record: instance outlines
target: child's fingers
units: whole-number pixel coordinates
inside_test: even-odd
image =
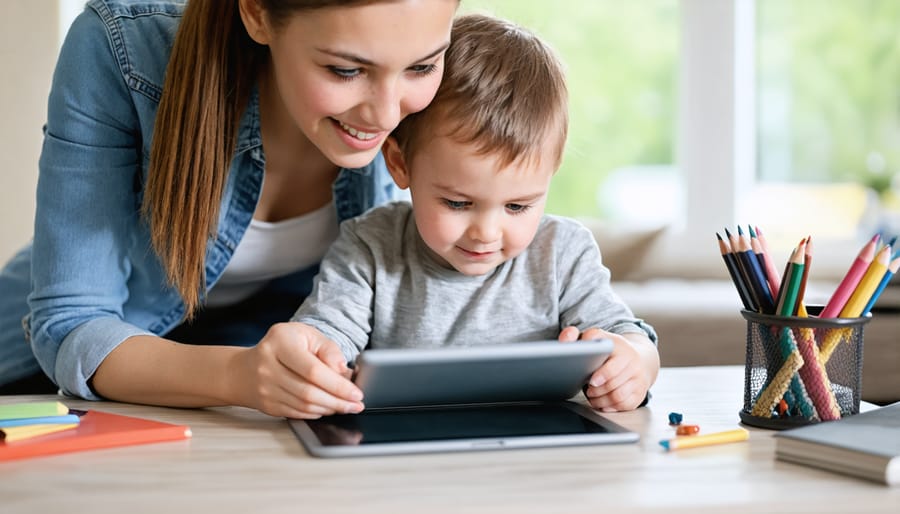
[[[640,388],[636,380],[627,380],[618,387],[605,391],[601,392],[602,388],[587,388],[585,394],[591,406],[596,409],[609,412],[610,411],[630,410],[637,407],[643,399],[643,395],[640,394]]]
[[[558,339],[561,342],[572,342],[578,340],[579,336],[579,330],[575,326],[570,326],[563,329],[560,333]]]
[[[608,334],[608,333],[598,328],[594,327],[586,330],[582,332],[579,338],[581,340],[595,340],[605,338]]]

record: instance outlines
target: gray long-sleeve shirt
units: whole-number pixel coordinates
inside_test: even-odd
[[[309,324],[340,345],[348,361],[353,361],[364,348],[457,346],[537,341],[557,338],[562,328],[573,325],[582,331],[595,326],[614,333],[642,332],[656,342],[654,329],[636,317],[610,287],[610,271],[602,265],[599,249],[590,231],[575,220],[545,214],[532,243],[522,254],[482,276],[466,276],[435,261],[418,235],[410,203],[396,201],[341,224],[340,235],[324,258],[312,292],[291,320]]]

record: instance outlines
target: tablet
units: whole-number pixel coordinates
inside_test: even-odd
[[[366,410],[359,414],[335,415],[313,420],[288,420],[292,430],[310,454],[317,457],[343,457],[408,454],[415,453],[490,450],[638,442],[639,435],[612,422],[580,404],[565,402],[526,402]]]
[[[612,352],[613,344],[609,339],[563,343],[552,341],[458,347],[383,349],[364,350],[355,362],[356,373],[354,381],[364,394],[363,402],[367,410],[373,408],[523,401],[554,401],[570,399],[582,389],[594,371],[599,368]]]

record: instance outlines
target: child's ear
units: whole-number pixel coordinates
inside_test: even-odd
[[[386,163],[388,170],[397,186],[401,189],[407,189],[409,186],[409,172],[402,152],[396,140],[392,137],[387,137],[382,147],[382,153]]]

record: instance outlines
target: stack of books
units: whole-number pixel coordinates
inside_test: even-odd
[[[0,461],[4,461],[87,450],[166,441],[182,440],[191,437],[191,429],[186,426],[92,410],[82,411],[70,409],[60,402],[30,402],[0,405]]]
[[[81,420],[76,414],[71,413],[67,407],[59,401],[55,402],[36,402],[5,405],[0,405],[0,433],[5,443],[11,443],[39,436],[76,428]]]

